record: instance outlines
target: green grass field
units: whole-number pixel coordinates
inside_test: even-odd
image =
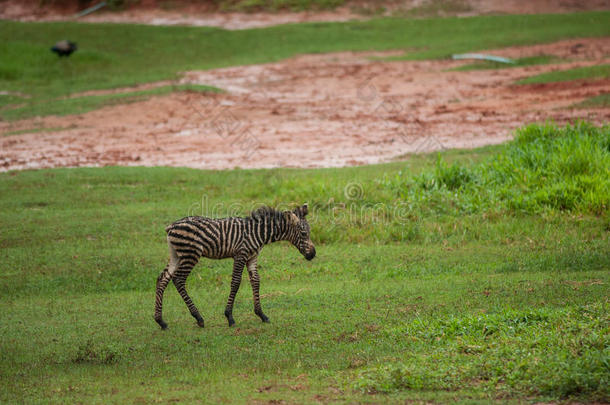
[[[516,140],[506,145],[407,157],[403,162],[341,169],[204,171],[176,168],[83,168],[0,173],[1,264],[0,402],[28,402],[145,403],[154,402],[236,403],[401,402],[408,400],[472,403],[574,400],[582,402],[609,400],[610,328],[608,293],[610,278],[610,128],[582,124],[562,129],[550,125],[525,127]],[[234,311],[236,327],[228,328],[223,313],[230,282],[231,262],[203,260],[188,280],[188,289],[206,321],[204,330],[197,327],[173,286],[167,289],[164,312],[169,329],[162,332],[152,319],[155,280],[168,258],[163,226],[187,214],[245,214],[259,203],[287,207],[306,201],[311,205],[312,237],[319,255],[309,263],[296,250],[284,242],[265,247],[260,258],[262,304],[272,323],[262,324],[252,310],[250,284],[243,282]]]
[[[298,54],[340,51],[390,50],[404,49],[406,53],[399,58],[413,59],[442,58],[457,53],[489,49],[512,45],[525,45],[578,37],[598,37],[610,35],[610,11],[570,14],[511,16],[489,16],[466,18],[422,19],[387,18],[359,22],[290,24],[266,28],[235,31],[201,27],[170,27],[112,24],[47,23],[22,23],[0,20],[0,89],[11,93],[0,96],[0,118],[10,120],[53,114],[81,113],[83,105],[125,101],[109,95],[103,100],[78,97],[69,102],[57,102],[63,97],[88,90],[107,89],[177,78],[183,71],[278,61]],[[54,42],[66,37],[78,43],[80,49],[68,59],[60,59],[48,50]]]
[[[186,84],[188,85],[169,85],[157,87],[145,90],[123,92],[100,95],[92,95],[70,98],[63,98],[57,99],[52,102],[42,101],[31,103],[23,103],[7,110],[3,112],[3,118],[7,120],[16,120],[30,117],[32,116],[80,114],[107,106],[111,105],[131,103],[145,100],[153,96],[157,96],[164,95],[175,92],[220,92],[220,89],[209,86]]]

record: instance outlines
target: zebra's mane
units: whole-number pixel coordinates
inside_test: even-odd
[[[282,212],[275,209],[267,206],[263,206],[251,212],[251,217],[255,220],[271,219],[277,221],[281,220],[282,216]]]

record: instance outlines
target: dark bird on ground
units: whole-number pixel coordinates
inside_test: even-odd
[[[51,51],[57,53],[59,57],[66,56],[70,56],[73,52],[77,50],[77,44],[73,42],[67,40],[63,40],[58,42],[51,48]]]

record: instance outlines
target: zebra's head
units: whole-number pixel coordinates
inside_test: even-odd
[[[315,257],[316,253],[315,247],[310,238],[310,227],[306,219],[308,212],[308,208],[307,204],[302,205],[304,206],[298,207],[291,211],[285,211],[284,214],[291,229],[288,234],[289,236],[289,240],[307,260],[311,260]]]

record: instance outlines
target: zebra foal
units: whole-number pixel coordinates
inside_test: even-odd
[[[215,259],[234,258],[230,293],[225,310],[225,314],[230,327],[235,323],[232,314],[234,300],[240,286],[243,269],[247,268],[253,292],[255,314],[259,316],[263,322],[269,322],[268,318],[262,311],[259,294],[259,276],[256,268],[258,255],[265,244],[283,240],[291,242],[307,260],[312,260],[317,252],[310,238],[310,227],[305,218],[308,213],[308,208],[306,204],[291,211],[278,211],[268,207],[260,208],[252,212],[250,216],[241,218],[235,217],[216,219],[194,216],[181,219],[168,226],[166,230],[170,256],[168,264],[157,279],[154,320],[165,330],[167,325],[162,318],[162,304],[164,291],[171,279],[199,326],[204,328],[204,321],[188,294],[185,287],[188,276],[201,257]]]

